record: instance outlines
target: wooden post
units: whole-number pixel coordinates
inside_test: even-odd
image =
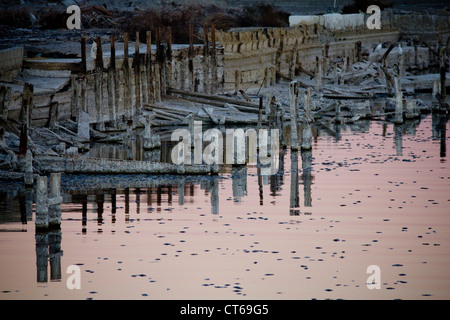
[[[50,130],[52,130],[56,128],[58,124],[59,112],[59,103],[55,101],[54,101],[50,103],[49,117],[47,125]]]
[[[28,83],[24,83],[23,89],[22,100],[20,115],[20,121],[24,124],[26,124],[28,129],[31,125],[31,115],[33,103],[32,102],[33,95],[34,89],[33,85]]]
[[[59,228],[61,223],[61,211],[60,204],[62,200],[60,189],[61,189],[61,173],[50,173],[50,182],[49,205],[49,218],[48,220],[49,226]]]
[[[399,82],[404,76],[405,71],[404,60],[404,55],[400,46],[402,45],[399,45],[399,59],[398,63],[399,71]]]
[[[213,22],[212,21],[211,28],[211,34],[212,52],[212,56],[211,54],[212,60],[211,62],[212,66],[212,84],[211,93],[213,93],[217,92],[218,88],[218,81],[217,68],[216,47],[215,23]]]
[[[48,185],[47,176],[37,176],[36,193],[36,208],[35,225],[36,229],[44,229],[48,228],[48,190],[47,192]]]
[[[318,57],[316,57],[317,69],[316,68],[315,81],[315,90],[317,91],[321,91],[322,87],[323,66],[323,59],[321,59]]]
[[[439,45],[439,53],[438,51],[439,57],[439,61],[440,81],[440,91],[441,101],[445,102],[446,96],[446,69],[445,65],[446,55],[445,53],[447,48],[446,47],[441,45],[440,47]]]
[[[414,64],[417,69],[418,67],[418,40],[416,39],[413,40],[414,50]]]
[[[104,68],[103,61],[102,46],[101,41],[101,37],[99,36],[97,36],[96,41],[97,48],[96,55],[96,59],[95,61],[96,69],[104,70],[102,69]]]
[[[167,51],[166,58],[167,58],[166,63],[167,66],[166,71],[166,88],[168,88],[172,87],[172,27],[168,27]]]
[[[262,127],[263,109],[263,97],[260,97],[259,101],[259,105],[258,122],[258,128],[261,128]]]
[[[209,59],[210,59],[209,51],[208,30],[209,29],[207,24],[204,24],[204,47],[203,54],[204,58],[203,65],[203,73],[204,93],[209,93],[210,86],[209,75],[210,67],[210,63]]]
[[[147,31],[146,35],[147,49],[147,57],[146,59],[147,63],[146,68],[147,66],[147,73],[148,89],[149,103],[152,104],[154,103],[154,88],[153,81],[152,62],[151,41],[151,31]]]
[[[116,63],[115,58],[116,54],[115,49],[115,39],[114,35],[111,35],[110,40],[110,62],[108,76],[108,81],[107,85],[108,93],[109,117],[110,123],[111,121],[115,127],[117,114],[119,96],[118,98],[118,85],[116,85]]]
[[[137,30],[136,34],[135,49],[135,51],[133,59],[133,65],[135,80],[135,111],[136,113],[140,113],[141,109],[141,91],[140,87],[141,83],[140,78],[140,58],[139,41],[140,43],[139,37],[139,33]]]
[[[361,41],[357,41],[355,45],[355,50],[356,60],[357,62],[361,62],[362,60],[362,56]]]
[[[302,133],[302,141],[301,146],[302,150],[308,150],[312,148],[312,131],[311,124],[312,120],[311,115],[311,88],[308,88],[304,98],[304,110],[305,112],[302,124],[303,128]]]
[[[296,151],[299,147],[298,138],[298,102],[299,90],[297,81],[291,81],[289,90],[290,104],[290,111],[291,131],[291,135],[290,146],[292,151]]]
[[[235,73],[235,90],[236,94],[239,93],[241,81],[241,72],[240,70],[236,70]]]
[[[130,75],[129,62],[129,37],[128,33],[124,33],[123,37],[124,43],[124,58],[123,63],[124,97],[124,113],[127,120],[131,119],[133,112],[132,114],[131,93]]]
[[[28,149],[26,153],[25,159],[24,178],[24,183],[26,187],[32,187],[33,185],[34,180],[33,175],[33,156],[31,150]]]
[[[86,51],[86,39],[83,35],[80,40],[81,46],[81,53],[82,71],[83,75],[85,75],[87,71],[87,67],[86,60],[87,62]]]
[[[417,100],[415,99],[408,99],[406,102],[406,109],[405,118],[408,119],[412,119],[417,117],[420,116],[420,113],[417,109]]]
[[[195,86],[194,83],[193,63],[193,53],[194,49],[193,44],[193,35],[194,27],[191,23],[189,26],[189,49],[188,54],[189,64],[188,66],[189,70],[189,74],[190,90],[193,91]]]
[[[395,96],[396,100],[395,111],[395,123],[399,124],[403,123],[403,96],[402,94],[400,81],[399,77],[395,76],[394,78],[395,88]]]
[[[95,76],[95,83],[94,88],[95,102],[96,114],[97,130],[104,130],[103,113],[103,60],[101,40],[100,36],[97,36],[96,40],[97,48],[95,64],[96,69]]]

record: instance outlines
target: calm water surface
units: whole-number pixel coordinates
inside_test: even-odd
[[[0,299],[313,299],[450,299],[450,293],[450,178],[447,154],[446,116],[428,115],[421,120],[399,126],[373,121],[337,127],[333,124],[316,127],[313,149],[310,153],[290,153],[288,148],[280,156],[280,172],[273,176],[259,176],[256,164],[238,168],[226,168],[218,177],[128,176],[63,175],[62,185],[64,197],[61,231],[36,235],[34,222],[33,192],[24,190],[21,184],[0,182]],[[81,271],[81,289],[69,290],[66,285],[69,265],[78,265]],[[369,275],[366,271],[369,265],[378,265],[381,271],[381,289],[369,290],[366,285]]]

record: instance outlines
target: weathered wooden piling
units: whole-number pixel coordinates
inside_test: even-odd
[[[151,35],[151,31],[147,31],[146,34],[147,51],[146,58],[146,65],[147,73],[146,71],[147,78],[148,98],[148,102],[152,105],[155,101],[154,89],[153,80],[152,59],[151,41],[152,41]]]
[[[115,128],[116,122],[117,109],[118,101],[118,86],[116,86],[116,62],[115,58],[116,54],[115,47],[115,40],[114,35],[111,35],[110,40],[110,62],[109,66],[107,83],[108,99],[109,121]]]
[[[399,76],[400,82],[403,77],[404,77],[405,71],[404,56],[403,51],[401,47],[401,45],[400,43],[398,47],[399,53],[398,62],[399,72]]]
[[[25,159],[24,178],[24,183],[26,187],[30,187],[33,186],[34,181],[33,174],[33,156],[31,150],[28,149],[26,153]]]
[[[35,223],[35,227],[39,230],[43,229],[47,229],[49,225],[48,216],[48,180],[47,176],[38,176],[36,182],[36,200]]]
[[[137,31],[136,33],[135,50],[132,63],[134,74],[134,78],[135,100],[135,108],[134,106],[135,113],[140,113],[141,111],[141,87],[140,66],[140,53],[139,46],[140,42],[139,37],[139,32]]]
[[[315,89],[316,91],[320,91],[322,90],[322,86],[323,68],[323,59],[321,59],[318,57],[316,57],[316,64],[315,83]]]
[[[357,41],[355,44],[355,59],[357,62],[361,62],[362,60],[362,50],[361,41]]]
[[[291,150],[298,150],[299,146],[298,137],[298,115],[299,89],[299,85],[297,81],[291,81],[289,90],[290,104],[290,111],[291,131],[291,135],[290,144]]]
[[[235,92],[238,93],[240,89],[241,79],[241,72],[240,70],[236,70],[235,73]]]
[[[85,36],[82,36],[80,40],[81,50],[81,58],[82,70],[82,74],[85,75],[87,71],[87,64],[86,47],[86,40]]]
[[[403,95],[401,89],[400,81],[399,77],[395,76],[394,78],[395,90],[395,123],[399,124],[403,123]]]
[[[49,116],[47,124],[47,127],[51,130],[57,128],[59,120],[59,103],[56,101],[52,101],[50,104]]]
[[[216,23],[212,22],[211,27],[211,36],[212,50],[211,54],[212,76],[212,86],[211,93],[216,93],[218,89],[218,77],[217,70],[218,64],[217,66],[216,46],[216,33],[215,24]]]
[[[262,128],[263,114],[263,97],[260,97],[259,101],[259,105],[258,120],[258,128]]]
[[[2,117],[6,120],[8,118],[8,114],[9,104],[11,97],[11,87],[7,87],[3,85],[0,85],[0,117]]]
[[[124,56],[123,65],[122,70],[123,68],[124,94],[124,113],[127,120],[130,120],[133,114],[132,108],[131,85],[130,77],[129,54],[129,37],[128,33],[124,33],[123,37],[124,45]]]
[[[417,107],[417,100],[415,99],[408,99],[406,102],[405,114],[405,118],[408,119],[413,119],[415,118],[420,117],[420,112]]]
[[[103,55],[102,50],[101,37],[97,35],[96,41],[97,47],[95,63],[94,88],[95,101],[96,119],[97,123],[96,124],[96,128],[101,131],[105,129],[103,119]]]
[[[160,36],[160,28],[156,28],[155,32],[156,52],[156,58],[157,62],[155,65],[155,96],[156,102],[161,102],[161,92],[162,88],[161,79],[161,55],[160,51],[161,51],[160,45],[161,47]]]
[[[312,147],[312,129],[311,124],[313,120],[311,116],[311,88],[307,88],[307,91],[304,97],[304,115],[302,123],[302,134],[301,149],[304,150],[310,150]]]
[[[190,87],[189,85],[190,91],[194,91],[195,87],[194,82],[193,61],[193,53],[194,49],[193,44],[194,34],[194,27],[191,23],[189,26],[189,41],[188,60],[189,80]]]
[[[167,48],[166,52],[165,71],[165,75],[166,95],[167,93],[167,88],[173,87],[172,86],[172,36],[173,38],[172,31],[172,27],[169,26],[167,29]]]
[[[203,59],[204,57],[203,66],[203,77],[204,89],[204,93],[211,93],[210,90],[210,74],[209,76],[210,70],[210,59],[209,46],[208,33],[209,29],[207,24],[204,24],[204,29],[203,27],[204,32],[203,37],[204,46],[203,51]]]
[[[33,104],[33,99],[34,87],[32,84],[28,83],[24,83],[23,90],[20,115],[19,117],[22,124],[26,124],[27,128],[30,128],[31,124],[31,116]]]
[[[440,45],[438,51],[439,49],[438,55],[439,53],[439,63],[440,83],[440,92],[441,100],[445,102],[446,96],[446,52],[447,48],[444,46]]]
[[[62,197],[60,192],[61,188],[61,173],[50,173],[50,187],[48,203],[49,207],[48,209],[49,211],[48,223],[50,228],[59,228],[61,223],[61,210],[60,205],[62,201]]]

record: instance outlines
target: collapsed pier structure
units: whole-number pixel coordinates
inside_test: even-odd
[[[217,174],[219,167],[203,164],[178,166],[162,162],[160,154],[154,155],[173,128],[184,126],[191,127],[195,119],[223,129],[223,125],[280,128],[283,146],[290,146],[292,150],[311,148],[311,144],[301,140],[311,134],[306,128],[329,128],[329,122],[352,123],[361,119],[374,118],[397,123],[420,117],[423,112],[447,113],[446,88],[449,84],[448,64],[450,21],[448,14],[431,15],[414,14],[415,27],[410,25],[411,15],[394,14],[386,10],[382,16],[382,29],[368,29],[365,23],[368,15],[362,14],[291,17],[291,28],[255,28],[216,30],[214,23],[204,25],[202,44],[194,44],[193,27],[189,27],[189,44],[173,44],[170,27],[134,34],[104,35],[88,38],[81,36],[79,42],[80,53],[76,58],[27,57],[22,46],[0,50],[0,178],[5,179],[29,179],[31,173],[44,175],[54,172],[104,173]],[[126,160],[89,152],[91,143],[126,145],[136,131],[141,141],[144,155],[133,154]],[[432,101],[425,102],[416,97],[416,92],[433,91]]]

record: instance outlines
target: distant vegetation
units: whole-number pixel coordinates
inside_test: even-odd
[[[135,11],[112,9],[88,5],[80,5],[82,29],[96,28],[115,29],[121,32],[130,32],[130,38],[134,37],[136,31],[140,31],[144,36],[146,31],[153,31],[159,27],[172,27],[173,43],[187,43],[189,38],[188,34],[189,24],[193,24],[195,32],[198,36],[196,40],[202,38],[201,33],[204,23],[209,25],[214,21],[217,30],[227,30],[234,27],[289,27],[289,14],[273,5],[259,4],[240,7],[221,7],[209,4],[190,4],[180,5],[173,3],[152,9]],[[54,29],[66,29],[66,22],[69,15],[65,12],[65,8],[61,6],[49,8],[27,6],[21,6],[5,7],[0,10],[0,26],[16,28],[34,28],[43,30]],[[164,29],[162,36],[164,39]]]
[[[352,4],[347,5],[343,7],[342,12],[342,13],[346,14],[363,12],[365,13],[367,9],[370,5],[375,5],[379,6],[382,11],[384,8],[388,8],[393,6],[393,3],[388,1],[378,0],[354,0]]]

